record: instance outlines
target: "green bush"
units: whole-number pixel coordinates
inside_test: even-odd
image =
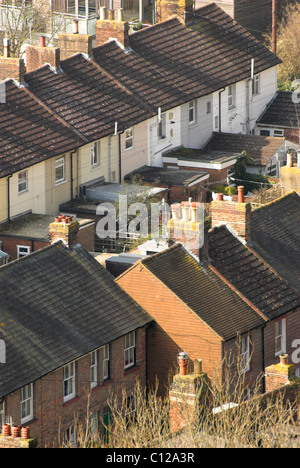
[[[225,187],[225,192],[228,196],[229,194],[232,195],[236,195],[238,192],[237,188],[233,186],[229,186]]]
[[[213,191],[216,193],[225,193],[225,186],[221,185],[217,185],[213,187]]]

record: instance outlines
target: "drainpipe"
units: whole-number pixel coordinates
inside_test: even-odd
[[[109,181],[112,182],[112,135],[109,135]]]
[[[122,154],[121,147],[121,133],[119,133],[118,136],[119,155],[119,182],[121,185],[122,181],[122,172],[121,174],[122,169],[121,154]],[[122,133],[124,133],[123,131]]]
[[[73,154],[76,154],[77,150],[74,150],[70,152],[70,169],[71,175],[70,173],[71,183],[71,200],[73,200]]]
[[[225,90],[225,88],[223,88],[223,89],[219,91],[219,131],[221,134],[221,120],[222,122],[221,113],[222,108],[221,103],[221,95]]]
[[[7,178],[7,206],[8,204],[7,209],[7,215],[9,223],[11,221],[10,216],[10,179],[12,176],[12,174],[10,174]]]

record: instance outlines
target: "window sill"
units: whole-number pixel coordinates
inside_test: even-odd
[[[140,370],[140,366],[136,366],[134,363],[134,365],[126,369],[124,369],[124,376],[127,375],[128,375],[137,371]]]
[[[75,396],[74,397],[69,399],[65,401],[63,401],[63,407],[65,407],[81,399],[79,398],[81,397]]]
[[[65,180],[61,181],[55,182],[55,187],[62,185],[68,182],[67,180]]]

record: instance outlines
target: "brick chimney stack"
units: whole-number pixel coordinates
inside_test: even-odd
[[[157,12],[158,22],[162,22],[167,20],[171,17],[175,15],[179,16],[182,20],[186,23],[191,19],[194,11],[193,0],[157,0]]]
[[[180,242],[193,254],[201,260],[205,258],[202,257],[208,255],[203,253],[207,247],[207,236],[205,235],[204,208],[202,203],[189,201],[184,201],[184,202],[172,204],[171,207],[172,217],[169,222],[168,229],[170,239],[176,242]]]
[[[222,223],[227,223],[236,231],[238,235],[246,241],[250,241],[250,227],[251,203],[245,203],[244,192],[244,187],[240,186],[238,189],[238,201],[236,202],[219,199],[218,198],[211,203],[211,212],[212,228]]]
[[[60,66],[60,49],[53,47],[45,47],[45,36],[40,36],[40,42],[39,46],[35,46],[29,45],[26,49],[26,72],[28,73],[37,69],[41,67],[45,64],[49,64],[52,67],[57,71],[59,70]]]
[[[288,355],[280,355],[280,363],[269,366],[265,369],[265,388],[266,392],[270,392],[274,390],[283,386],[287,385],[296,380],[295,371],[295,367],[293,364],[289,364],[288,359]]]
[[[179,431],[189,424],[193,423],[198,416],[199,412],[199,406],[209,395],[207,374],[202,371],[202,361],[198,359],[194,360],[194,372],[189,374],[186,372],[186,362],[188,358],[187,353],[179,353],[178,360],[180,368],[180,372],[174,376],[169,393],[170,405],[170,421],[171,431],[175,433]]]
[[[96,23],[96,47],[100,46],[107,42],[111,40],[116,40],[120,45],[126,49],[129,45],[129,27],[128,22],[123,21],[123,10],[119,8],[116,12],[112,11],[108,11],[108,18],[106,19],[105,7],[101,7],[100,14],[100,19]]]
[[[25,63],[23,59],[19,58],[11,57],[11,52],[10,45],[11,47],[10,39],[4,39],[4,55],[0,59],[0,80],[13,79],[21,83],[24,81],[25,67]]]
[[[56,241],[61,240],[69,247],[74,246],[77,242],[77,236],[80,226],[78,222],[74,220],[71,216],[61,215],[55,218],[55,222],[51,223],[49,227],[49,232],[51,239],[51,244],[55,243]]]

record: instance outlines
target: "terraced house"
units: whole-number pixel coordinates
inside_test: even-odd
[[[6,265],[0,270],[1,296],[0,318],[0,343],[5,343],[6,359],[0,362],[0,422],[30,427],[30,435],[37,440],[40,448],[72,444],[76,442],[76,433],[79,429],[78,421],[85,421],[88,407],[91,415],[86,429],[93,435],[103,434],[110,417],[109,400],[125,392],[129,402],[133,399],[136,379],[146,386],[147,378],[146,337],[152,318],[118,287],[113,278],[93,257],[80,247],[68,248],[59,242],[29,256]],[[128,411],[133,411],[135,407],[128,407]]]
[[[163,153],[179,146],[202,149],[213,130],[241,133],[251,133],[257,119],[276,92],[278,58],[215,4],[210,4],[194,11],[187,2],[183,11],[176,2],[171,11],[166,8],[161,11],[160,22],[129,35],[128,24],[118,17],[114,20],[101,18],[97,21],[95,41],[97,47],[92,48],[92,36],[77,34],[61,34],[58,47],[30,46],[27,51],[26,74],[22,60],[10,57],[8,47],[0,63],[0,75],[2,79],[11,78],[16,81],[6,81],[7,93],[6,103],[1,104],[1,191],[0,221],[31,210],[35,213],[57,214],[61,203],[80,196],[86,189],[87,184],[119,183],[130,172],[143,166],[163,166]],[[12,145],[18,145],[17,153]]]

